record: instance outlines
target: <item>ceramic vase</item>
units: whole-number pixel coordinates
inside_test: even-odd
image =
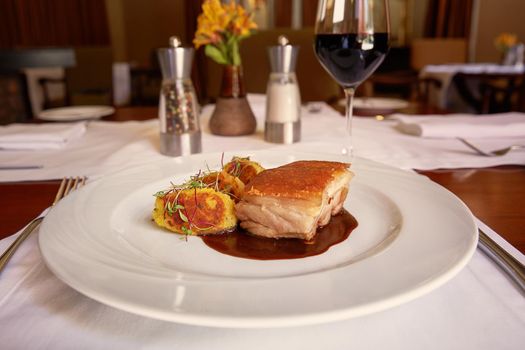
[[[253,134],[256,128],[256,119],[247,100],[244,85],[242,70],[242,66],[225,65],[223,71],[220,95],[217,99],[215,109],[211,117],[209,124],[211,132],[216,135],[227,136],[237,136]]]

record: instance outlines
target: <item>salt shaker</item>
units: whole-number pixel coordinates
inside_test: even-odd
[[[179,38],[174,36],[169,39],[171,47],[158,49],[158,57],[162,74],[162,82],[159,101],[160,141],[160,150],[162,154],[170,156],[182,156],[201,152],[201,135],[197,97],[190,76],[194,52],[192,48],[182,47]]]
[[[284,36],[278,37],[278,45],[269,47],[268,51],[271,67],[271,72],[267,87],[267,97],[265,131],[265,140],[269,142],[289,144],[300,141],[301,126],[300,122],[301,101],[299,89],[295,72],[296,61],[299,47],[290,45],[288,39]]]

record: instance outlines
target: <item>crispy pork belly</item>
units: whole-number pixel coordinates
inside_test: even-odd
[[[328,224],[332,216],[340,212],[348,192],[348,186],[353,174],[348,170],[349,164],[324,161],[298,161],[277,168],[265,170],[254,177],[246,187],[240,202],[236,204],[236,214],[241,226],[252,234],[272,238],[298,238],[308,240],[313,238],[318,227]]]

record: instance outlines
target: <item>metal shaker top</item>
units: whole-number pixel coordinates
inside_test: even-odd
[[[272,72],[279,73],[290,73],[295,72],[296,61],[299,49],[299,46],[294,46],[290,44],[288,39],[284,36],[279,36],[277,46],[269,46],[268,51]]]
[[[158,57],[162,73],[164,79],[186,79],[190,77],[192,64],[194,53],[194,48],[181,47],[181,42],[178,37],[172,36],[169,40],[170,48],[161,48],[157,50]]]

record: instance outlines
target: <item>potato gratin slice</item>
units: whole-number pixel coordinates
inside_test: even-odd
[[[234,157],[219,171],[200,173],[191,177],[189,181],[181,185],[175,185],[169,190],[156,193],[155,207],[152,214],[153,221],[158,225],[176,233],[187,235],[198,235],[215,234],[233,230],[237,224],[237,220],[234,210],[234,202],[238,202],[243,194],[245,186],[253,177],[264,170],[258,163],[249,160],[249,158]]]
[[[237,221],[234,211],[234,201],[227,195],[210,188],[192,188],[176,191],[176,190],[165,193],[158,193],[156,199],[152,217],[156,224],[169,230],[180,234],[191,235],[201,235],[222,233],[226,231],[231,231],[236,227]]]

